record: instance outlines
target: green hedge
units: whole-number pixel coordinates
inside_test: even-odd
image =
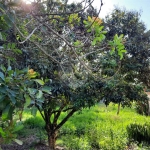
[[[130,140],[138,141],[139,143],[143,142],[150,143],[150,123],[146,123],[142,124],[133,123],[127,126],[127,130],[128,136]]]

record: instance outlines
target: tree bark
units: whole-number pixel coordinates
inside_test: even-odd
[[[118,107],[117,115],[119,115],[120,109],[120,104],[119,102]]]
[[[47,133],[48,137],[48,141],[49,149],[51,150],[55,150],[56,146],[56,144],[57,132],[56,130],[55,132],[53,127],[52,129],[50,125],[47,125],[46,128]]]
[[[150,116],[150,98],[148,101],[148,116]]]
[[[53,133],[51,134],[52,133],[49,134],[48,132],[48,142],[50,150],[55,150],[56,146],[56,135],[57,137],[56,132]]]

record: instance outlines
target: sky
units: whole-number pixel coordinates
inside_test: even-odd
[[[103,18],[107,14],[115,7],[113,6],[117,6],[122,8],[126,8],[126,10],[135,10],[139,12],[141,12],[141,19],[145,24],[147,28],[147,30],[150,30],[150,0],[103,0],[103,4],[104,4],[101,11],[100,16],[101,17]],[[98,6],[100,5],[100,0],[95,0],[93,6],[95,6],[98,10]]]
[[[115,6],[121,7],[122,8],[126,8],[128,10],[135,10],[139,12],[141,12],[141,19],[145,24],[147,28],[147,30],[150,30],[150,0],[102,0],[104,5],[103,5],[100,15],[100,17],[104,18],[114,7]],[[97,8],[98,9],[99,9],[100,3],[101,0],[94,0],[93,6]],[[80,2],[83,0],[67,0],[70,2]],[[29,2],[36,1],[34,0],[25,0],[23,1]]]

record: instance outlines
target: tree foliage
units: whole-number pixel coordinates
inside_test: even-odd
[[[114,34],[124,35],[122,42],[123,44],[123,49],[127,50],[126,51],[126,54],[121,61],[120,61],[116,52],[107,53],[103,58],[102,61],[103,70],[102,71],[103,75],[112,77],[110,76],[115,75],[105,84],[104,88],[103,86],[104,90],[103,98],[106,104],[108,104],[111,102],[122,104],[124,106],[130,106],[131,104],[131,100],[147,100],[147,97],[143,90],[143,85],[147,85],[148,87],[149,81],[149,57],[150,53],[149,48],[150,44],[149,43],[149,39],[148,32],[145,27],[144,23],[140,21],[140,14],[137,12],[132,11],[122,10],[118,8],[115,8],[110,15],[108,15],[105,19],[105,30],[107,30],[106,39],[111,39],[116,35]]]
[[[110,36],[111,28],[107,25],[111,25],[102,21],[98,16],[102,6],[102,1],[98,12],[92,7],[92,1],[82,1],[82,3],[76,3],[68,4],[67,1],[37,1],[28,5],[22,2],[16,3],[7,3],[1,2],[1,17],[7,25],[4,16],[6,15],[11,23],[10,27],[6,29],[2,29],[1,33],[7,35],[6,39],[2,38],[3,46],[1,53],[1,61],[4,65],[3,68],[6,68],[6,60],[8,57],[12,60],[11,62],[12,68],[10,74],[8,69],[2,70],[1,75],[1,83],[0,87],[2,88],[1,94],[6,93],[7,101],[12,103],[13,111],[15,108],[28,106],[31,110],[33,115],[36,115],[37,110],[40,112],[45,122],[45,128],[47,132],[49,145],[51,149],[55,149],[55,144],[57,137],[57,132],[72,115],[83,108],[92,106],[101,99],[105,99],[106,103],[113,102],[118,103],[122,102],[125,103],[132,100],[139,100],[142,96],[142,89],[141,85],[133,85],[134,82],[128,83],[127,80],[124,80],[128,73],[124,66],[128,64],[126,58],[130,59],[129,55],[123,56],[126,52],[127,45],[124,46],[124,33],[116,32]],[[63,112],[67,115],[58,122],[59,117]],[[26,68],[27,66],[29,71],[25,73],[19,70]],[[7,93],[7,88],[3,90],[3,86],[7,86],[11,91]],[[9,15],[9,11],[12,13],[11,18]],[[5,108],[1,108],[2,112],[6,109]],[[14,40],[10,35],[15,36]],[[13,33],[9,33],[10,29]],[[3,102],[4,98],[0,101]],[[17,68],[17,74],[15,68]],[[105,24],[107,24],[106,29]]]

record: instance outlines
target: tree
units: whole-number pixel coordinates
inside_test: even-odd
[[[28,5],[21,3],[10,5],[10,3],[1,2],[3,13],[9,16],[6,10],[10,10],[12,12],[16,12],[9,19],[13,25],[13,35],[15,35],[15,46],[21,50],[21,55],[13,54],[10,51],[7,55],[5,50],[14,50],[10,45],[11,37],[9,42],[6,38],[5,42],[8,44],[3,45],[2,56],[8,56],[15,58],[16,62],[11,62],[13,68],[22,69],[26,67],[33,68],[34,70],[29,70],[32,75],[36,69],[40,74],[39,79],[32,79],[29,87],[26,88],[26,91],[23,96],[34,115],[38,109],[45,122],[45,128],[47,132],[49,145],[51,149],[55,149],[55,144],[57,136],[57,132],[62,125],[76,112],[84,108],[93,106],[103,94],[101,90],[104,84],[105,78],[104,74],[101,74],[101,57],[105,57],[105,53],[112,51],[116,52],[121,56],[117,57],[121,60],[125,52],[122,41],[123,41],[123,36],[115,36],[113,40],[108,43],[108,41],[103,42],[106,32],[103,28],[102,21],[98,16],[98,14],[92,6],[92,1],[86,1],[83,6],[81,3],[74,4],[67,4],[67,1],[40,1],[34,2],[30,5]],[[58,120],[63,111],[66,115],[59,123]],[[1,60],[5,65],[5,57]],[[28,8],[25,10],[19,8]],[[100,10],[102,5],[102,0],[101,2]],[[6,31],[2,32],[6,34]]]
[[[140,21],[140,15],[138,12],[132,11],[122,10],[118,8],[115,8],[110,15],[108,15],[105,19],[105,30],[107,30],[106,40],[107,39],[111,39],[113,38],[115,34],[123,34],[124,36],[124,41],[123,41],[125,48],[127,52],[125,56],[121,61],[118,58],[118,54],[117,56],[116,52],[112,53],[108,53],[103,58],[102,63],[103,69],[102,73],[106,76],[110,76],[114,75],[109,82],[106,83],[104,87],[104,94],[103,98],[105,99],[105,103],[108,104],[112,102],[116,103],[120,105],[121,104],[124,106],[130,106],[131,104],[131,100],[147,100],[146,94],[144,92],[143,86],[149,86],[149,62],[150,50],[149,52],[150,44],[149,31],[146,31],[146,29],[144,23]],[[115,68],[119,65],[119,69]]]
[[[148,87],[149,81],[149,59],[150,53],[149,48],[150,46],[149,31],[146,31],[146,28],[144,23],[140,21],[140,13],[134,11],[130,11],[122,10],[116,7],[110,16],[107,16],[105,21],[106,27],[108,31],[107,38],[111,39],[116,33],[125,35],[124,45],[125,43],[125,49],[127,50],[127,54],[125,58],[122,60],[122,64],[121,71],[123,73],[129,72],[129,74],[125,77],[130,79],[128,80],[134,80],[136,77],[146,84]]]

